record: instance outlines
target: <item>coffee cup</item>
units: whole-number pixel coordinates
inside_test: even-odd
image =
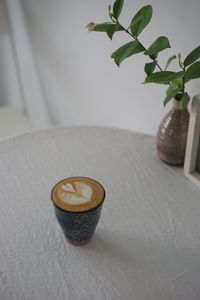
[[[83,245],[89,242],[92,238],[101,215],[102,206],[105,198],[105,191],[103,187],[100,183],[93,179],[86,177],[71,177],[62,180],[55,185],[52,190],[51,195],[51,200],[53,201],[54,209],[57,220],[60,225],[63,232],[68,242],[74,245]]]

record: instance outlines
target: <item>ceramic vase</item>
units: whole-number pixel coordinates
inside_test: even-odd
[[[161,123],[158,130],[157,137],[157,150],[159,158],[167,164],[180,166],[184,164],[187,137],[189,121],[189,113],[187,109],[183,110],[178,108],[179,101],[174,99],[173,102],[173,108],[169,112],[164,118]]]

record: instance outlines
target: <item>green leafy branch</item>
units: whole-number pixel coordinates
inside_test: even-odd
[[[171,48],[168,38],[164,36],[159,37],[147,48],[141,43],[138,37],[150,22],[153,14],[153,10],[151,5],[147,5],[141,8],[132,19],[128,28],[126,28],[118,21],[124,5],[124,0],[116,0],[113,5],[114,6],[109,5],[108,12],[111,22],[106,22],[98,24],[93,22],[87,25],[88,30],[91,31],[105,32],[111,40],[116,32],[123,31],[127,33],[134,40],[128,43],[127,43],[112,53],[111,57],[115,62],[118,67],[127,58],[138,53],[142,53],[149,57],[150,61],[144,65],[144,70],[147,76],[146,77],[144,83],[151,83],[164,84],[168,85],[164,102],[164,106],[173,98],[179,99],[179,109],[187,109],[190,97],[186,91],[185,93],[185,84],[193,79],[200,78],[200,61],[196,61],[200,58],[200,46],[194,49],[182,62],[180,54],[171,56],[167,61],[164,69],[158,64],[158,54],[162,51],[168,48]],[[177,72],[167,71],[168,67],[176,59],[178,59],[178,63],[181,70]],[[154,73],[156,66],[160,70]]]

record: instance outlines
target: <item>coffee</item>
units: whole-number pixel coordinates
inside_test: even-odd
[[[100,204],[104,198],[105,192],[103,188],[99,183],[92,179],[85,177],[70,177],[72,178],[65,179],[56,184],[52,191],[52,199],[56,206],[64,210],[72,212],[81,212],[86,211],[92,209]]]
[[[54,204],[54,208],[56,217],[68,242],[74,245],[82,245],[87,243],[91,240],[94,233],[101,214],[102,206],[105,196],[105,192],[103,187],[96,181],[92,179],[85,177],[73,177],[66,179],[64,179],[56,184],[53,188],[51,194],[51,198]]]

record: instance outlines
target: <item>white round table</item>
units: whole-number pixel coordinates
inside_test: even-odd
[[[94,127],[81,127],[56,128],[32,132],[0,142],[0,300],[7,300],[132,300],[200,300],[200,189],[192,184],[183,176],[183,169],[166,165],[157,158],[154,137],[135,133],[125,130]],[[67,243],[56,220],[50,198],[50,192],[55,183],[69,176],[90,176],[104,185],[107,194],[99,224],[92,242],[82,247],[73,246]]]

